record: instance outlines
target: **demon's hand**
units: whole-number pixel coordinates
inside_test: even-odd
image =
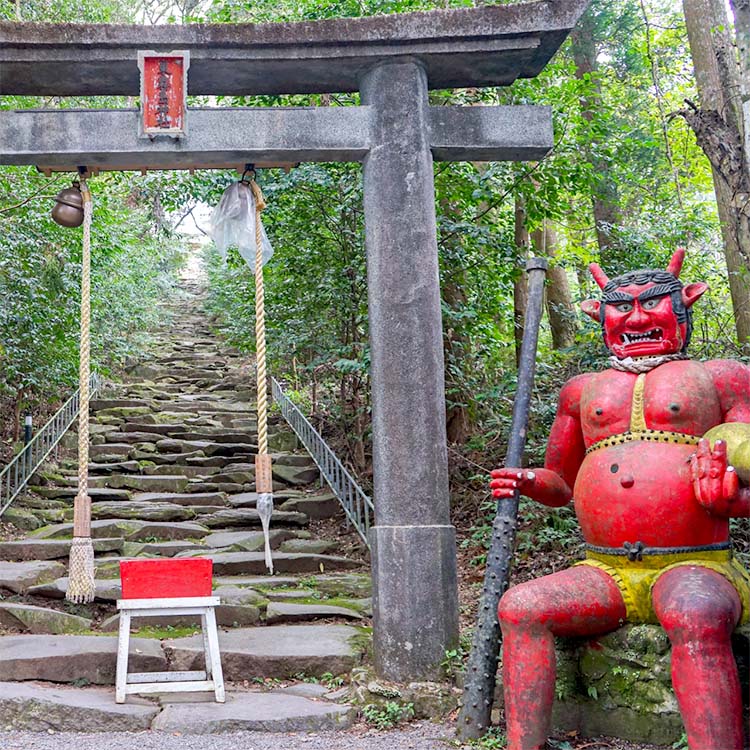
[[[722,516],[733,516],[732,507],[740,498],[739,479],[734,467],[730,466],[727,457],[727,447],[725,441],[716,441],[712,450],[708,440],[702,439],[699,444],[696,452],[691,458],[691,472],[695,496],[699,503],[711,513]]]
[[[511,498],[516,490],[525,496],[533,497],[533,492],[536,476],[535,472],[521,469],[504,467],[491,472],[490,488],[494,498]]]

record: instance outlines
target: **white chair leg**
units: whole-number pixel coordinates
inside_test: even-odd
[[[127,680],[129,647],[131,616],[128,611],[121,611],[120,616],[116,671],[116,703],[124,703],[126,698],[125,688]]]
[[[211,679],[212,675],[212,666],[209,640],[208,637],[208,626],[206,610],[201,615],[202,632],[204,651],[204,656],[206,679]]]
[[[221,663],[218,639],[218,634],[214,609],[211,607],[207,609],[204,621],[204,632],[207,636],[210,655],[211,670],[215,687],[215,696],[216,702],[225,703],[225,691],[223,679],[223,672]],[[207,657],[207,669],[209,660]]]

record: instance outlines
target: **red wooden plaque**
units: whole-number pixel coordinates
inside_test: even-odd
[[[141,136],[152,137],[159,134],[179,138],[186,134],[186,116],[187,70],[189,66],[189,51],[163,53],[140,51],[138,55],[138,63],[141,75]]]
[[[143,599],[212,596],[212,559],[161,559],[120,561],[120,571],[123,599]]]

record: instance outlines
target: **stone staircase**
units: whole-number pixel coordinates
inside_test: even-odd
[[[96,599],[92,605],[74,605],[64,599],[77,469],[74,454],[36,474],[26,495],[18,499],[2,520],[16,523],[21,538],[0,542],[0,720],[3,726],[35,730],[136,730],[149,727],[190,732],[246,729],[313,730],[347,726],[355,718],[352,707],[335,702],[347,694],[340,681],[361,661],[368,642],[371,609],[369,569],[356,533],[346,529],[337,499],[318,487],[319,471],[278,415],[270,418],[269,443],[272,452],[275,507],[271,530],[275,575],[266,572],[254,481],[257,428],[253,368],[214,336],[202,311],[200,286],[184,283],[179,298],[167,306],[168,321],[156,337],[152,355],[130,368],[125,383],[111,386],[91,405],[91,464],[92,532],[96,557]],[[184,697],[130,698],[125,706],[116,706],[112,687],[114,683],[120,559],[196,556],[212,558],[215,592],[223,602],[217,609],[224,674],[230,693],[223,707],[206,700],[186,705]],[[139,671],[201,669],[202,642],[194,620],[150,617],[131,642],[131,668]]]

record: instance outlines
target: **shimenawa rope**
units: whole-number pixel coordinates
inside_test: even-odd
[[[268,453],[267,417],[267,389],[265,321],[263,270],[263,235],[261,217],[262,210],[267,206],[260,188],[253,179],[250,183],[255,203],[255,297],[256,366],[258,445],[258,453],[256,457],[256,476],[257,508],[264,533],[265,547],[265,562],[269,571],[273,574],[273,563],[269,537],[270,521],[273,511],[273,493],[271,457]]]
[[[74,525],[69,564],[69,579],[66,598],[72,602],[85,603],[93,601],[95,592],[94,571],[94,555],[91,537],[91,500],[88,494],[89,422],[90,334],[90,276],[91,228],[93,207],[91,194],[85,180],[80,180],[84,212],[81,290],[81,328],[79,380],[78,473],[78,490],[74,503]]]

